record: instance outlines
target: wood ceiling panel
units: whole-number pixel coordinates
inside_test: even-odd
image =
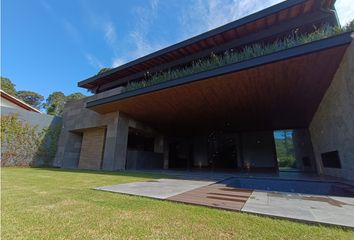
[[[163,131],[178,131],[187,130],[191,132],[221,128],[229,124],[235,129],[239,130],[280,129],[288,128],[307,127],[333,77],[346,48],[346,45],[282,61],[260,66],[237,72],[186,84],[121,100],[92,107],[91,109],[101,113],[105,113],[118,110],[125,113],[138,120],[146,122]]]

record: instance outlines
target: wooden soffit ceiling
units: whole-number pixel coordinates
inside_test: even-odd
[[[232,72],[232,66],[226,66],[227,73],[203,78],[208,72],[200,73],[202,77],[198,80],[198,74],[182,79],[174,80],[146,88],[90,102],[86,105],[90,109],[103,114],[116,111],[123,112],[135,119],[148,123],[161,130],[176,130],[187,129],[191,131],[222,128],[226,126],[231,126],[236,130],[248,130],[302,128],[308,126],[319,104],[331,82],[351,39],[345,35],[287,50],[255,59],[234,65],[233,69],[241,68]],[[197,80],[191,81],[194,76]],[[217,69],[210,72],[221,71]]]

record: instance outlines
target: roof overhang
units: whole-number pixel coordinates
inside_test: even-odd
[[[325,23],[333,25],[337,25],[338,23],[334,9],[334,4],[335,0],[288,0],[220,27],[165,48],[120,66],[104,73],[100,74],[79,82],[78,86],[99,92],[107,90],[126,83],[130,81],[142,79],[147,72],[152,73],[179,66],[189,63],[194,60],[204,57],[209,56],[211,52],[215,53],[222,52],[232,48],[236,49],[253,42],[271,40],[283,36],[287,36],[294,29],[298,29],[299,33],[310,31],[314,27]]]
[[[23,109],[34,112],[40,113],[40,110],[37,109],[17,98],[11,95],[0,89],[0,95],[5,99],[6,99],[16,105]]]
[[[199,130],[214,128],[221,128],[226,125],[231,125],[238,130],[253,129],[271,129],[302,128],[308,126],[339,65],[344,53],[352,38],[350,32],[333,37],[313,42],[289,49],[211,70],[144,88],[92,101],[87,103],[87,108],[103,114],[115,111],[123,112],[136,119],[153,125],[161,130],[173,129],[179,131],[179,129]]]

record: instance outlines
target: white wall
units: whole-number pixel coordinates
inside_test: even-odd
[[[5,107],[16,109],[24,110],[23,109],[23,108],[6,99],[2,97],[1,96],[1,101],[0,106]]]

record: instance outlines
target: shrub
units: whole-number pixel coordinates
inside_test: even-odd
[[[17,115],[11,115],[7,116],[1,116],[1,166],[30,166],[35,165],[38,159],[42,159],[42,164],[50,165],[49,160],[55,156],[57,142],[60,131],[60,126],[41,129],[36,126],[32,126],[29,124],[18,119]]]
[[[129,82],[123,92],[130,91],[154,85],[163,82],[191,75],[196,73],[213,69],[229,64],[231,64],[247,60],[253,58],[269,54],[286,49],[305,44],[311,42],[331,37],[346,32],[354,31],[354,20],[344,27],[336,27],[324,26],[308,34],[298,35],[295,31],[290,35],[282,39],[279,39],[270,44],[260,43],[252,44],[244,47],[240,50],[237,51],[232,49],[220,55],[217,55],[213,53],[207,58],[197,60],[192,62],[191,66],[187,66],[176,69],[168,69],[168,70],[152,74],[148,72],[145,74],[145,78],[141,80]]]

